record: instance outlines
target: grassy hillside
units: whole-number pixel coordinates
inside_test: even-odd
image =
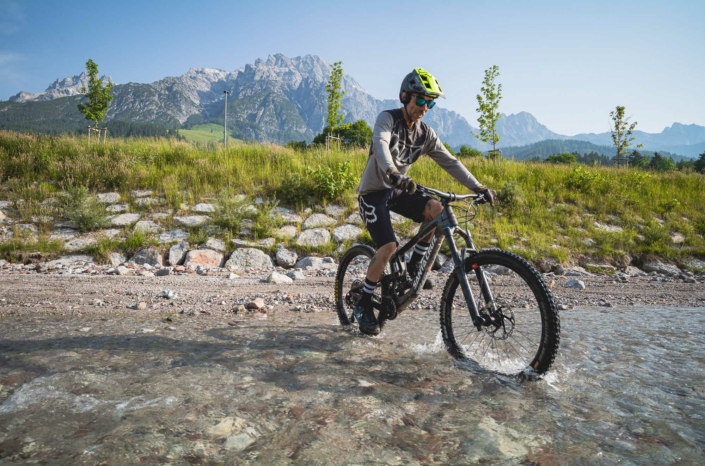
[[[294,199],[297,192],[328,197],[355,210],[355,188],[335,184],[344,176],[359,178],[367,159],[367,150],[327,152],[317,149],[300,152],[276,145],[241,143],[226,150],[219,146],[201,146],[182,141],[145,139],[110,139],[107,145],[89,144],[85,138],[29,135],[0,131],[0,200],[23,200],[20,213],[25,220],[47,214],[45,199],[57,196],[57,192],[79,186],[87,187],[91,192],[120,191],[126,199],[132,189],[151,189],[166,200],[161,210],[177,215],[182,201],[193,205],[206,199],[227,207],[237,193],[269,199]],[[495,162],[473,158],[463,161],[482,183],[498,190],[501,202],[496,208],[480,207],[472,229],[479,245],[485,247],[494,245],[515,251],[531,259],[550,256],[562,261],[572,256],[587,255],[623,261],[625,254],[653,253],[670,258],[705,255],[705,175],[679,172],[659,173],[608,167],[567,166],[506,161]],[[459,192],[466,191],[431,160],[423,157],[409,172],[418,182],[441,189]],[[264,238],[275,225],[261,216],[254,219],[261,223],[256,234]],[[228,226],[227,208],[214,215],[214,222]],[[676,245],[671,238],[676,232],[685,239]],[[604,225],[622,228],[619,232],[605,231]],[[411,225],[403,225],[400,234],[407,235]],[[170,217],[162,221],[169,228]],[[149,207],[131,206],[143,211]],[[300,211],[306,206],[292,205]],[[62,212],[52,212],[57,219]],[[52,227],[49,221],[43,231]]]
[[[206,144],[210,142],[217,143],[223,143],[223,133],[224,127],[221,125],[214,124],[205,124],[193,126],[191,129],[183,129],[179,130],[179,134],[186,138],[189,142],[190,141],[202,144]]]

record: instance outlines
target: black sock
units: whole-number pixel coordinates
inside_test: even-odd
[[[362,296],[359,303],[360,304],[367,306],[371,303],[371,298],[378,283],[370,280],[366,277],[364,284]]]
[[[422,258],[426,253],[429,247],[430,243],[426,242],[419,241],[414,247],[411,259],[409,260],[409,264],[417,264]]]

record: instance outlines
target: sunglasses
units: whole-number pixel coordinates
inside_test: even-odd
[[[424,97],[416,96],[416,100],[415,101],[417,106],[422,107],[423,105],[427,105],[429,110],[433,108],[435,106],[436,102],[433,100],[429,100],[422,98]]]

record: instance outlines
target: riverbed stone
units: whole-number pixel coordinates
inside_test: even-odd
[[[146,248],[141,250],[134,254],[130,260],[135,263],[140,265],[145,264],[149,264],[150,266],[163,265],[161,253],[157,249],[153,248]]]
[[[235,250],[225,264],[225,268],[244,269],[248,268],[265,269],[273,269],[272,259],[265,253],[259,249],[253,248],[240,248]]]
[[[301,280],[305,280],[305,275],[299,270],[292,270],[287,273],[287,276],[295,281]]]
[[[289,250],[284,247],[279,247],[276,253],[275,259],[278,266],[285,268],[289,268],[293,267],[296,263],[298,256],[294,251]]]
[[[686,267],[693,269],[697,271],[705,272],[705,261],[700,260],[692,257],[688,258],[686,258],[683,262]]]
[[[182,265],[185,259],[187,253],[189,249],[189,243],[184,241],[180,241],[169,249],[168,256],[168,264],[172,266]]]
[[[222,262],[223,254],[211,249],[201,249],[199,250],[192,250],[187,253],[184,262],[184,266],[201,266],[211,268],[219,267]]]
[[[180,229],[164,232],[159,235],[158,240],[159,243],[170,243],[174,241],[181,241],[186,239],[189,237],[189,233],[184,230]]]
[[[149,220],[141,220],[136,223],[133,230],[134,232],[138,232],[150,234],[153,233],[157,233],[161,231],[161,227],[153,221]]]
[[[126,213],[118,215],[109,217],[107,218],[110,222],[111,226],[118,227],[123,227],[135,224],[139,220],[141,216],[139,213]]]
[[[7,218],[5,214],[0,210],[0,223],[2,223]]]
[[[323,228],[316,228],[312,229],[306,230],[300,234],[296,240],[296,244],[300,246],[310,246],[315,247],[322,246],[330,242],[331,237],[330,233],[327,229]]]
[[[203,215],[192,215],[190,216],[178,216],[172,217],[175,223],[180,226],[192,228],[202,226],[206,224],[210,221],[210,217]]]
[[[99,202],[110,205],[115,204],[120,200],[120,194],[116,192],[109,192],[107,193],[99,193],[95,196]]]
[[[275,237],[285,239],[291,238],[297,235],[298,232],[296,227],[292,225],[285,225],[274,232]]]
[[[207,203],[201,203],[197,204],[191,208],[192,211],[202,213],[210,213],[215,212],[215,207],[213,204]]]
[[[114,252],[109,255],[109,263],[110,263],[112,267],[116,267],[126,262],[127,258],[122,254],[118,252]]]
[[[264,281],[268,283],[279,284],[289,284],[293,283],[292,278],[280,273],[273,271]]]
[[[582,290],[586,288],[585,284],[583,281],[575,279],[571,279],[573,280],[569,280],[565,283],[564,287],[569,288],[578,289]]]
[[[294,267],[297,269],[307,269],[307,267],[317,270],[325,270],[336,269],[337,265],[332,258],[324,258],[309,256],[303,258],[296,262]]]
[[[682,272],[680,270],[677,266],[670,264],[666,263],[658,259],[650,259],[645,261],[642,265],[641,269],[647,272],[655,272],[660,273],[666,275],[678,275]]]
[[[355,240],[362,232],[362,230],[356,226],[348,224],[335,228],[333,232],[333,237],[334,241],[339,242],[343,242],[347,240]]]
[[[324,214],[318,213],[310,215],[303,223],[302,229],[305,230],[323,227],[328,226],[332,226],[336,224],[336,220]]]

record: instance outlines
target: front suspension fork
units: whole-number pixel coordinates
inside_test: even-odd
[[[480,316],[465,270],[465,254],[460,254],[455,245],[453,237],[453,227],[445,227],[444,231],[455,266],[455,271],[459,282],[474,325],[481,332],[482,327],[491,324],[491,319],[489,315]],[[478,266],[473,266],[483,297],[486,303],[493,303],[493,298],[490,290],[483,270]]]

